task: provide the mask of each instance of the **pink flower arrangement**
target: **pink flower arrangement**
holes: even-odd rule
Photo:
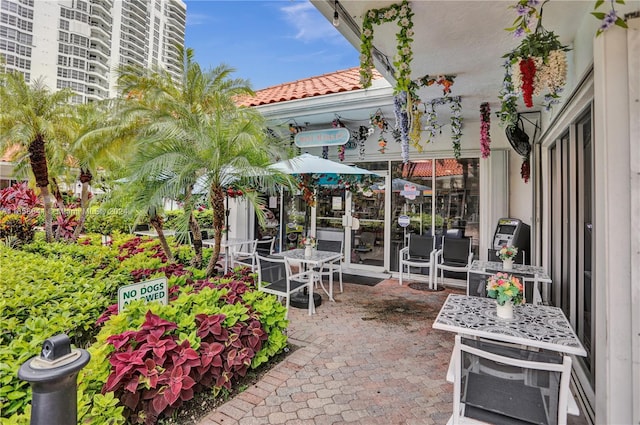
[[[481,154],[482,158],[486,158],[490,156],[490,145],[491,141],[490,134],[490,114],[491,110],[488,102],[483,102],[480,107],[481,117],[481,127],[480,142]]]
[[[508,302],[512,302],[514,305],[524,303],[523,285],[518,278],[508,274],[499,272],[491,276],[487,281],[486,289],[488,296],[495,299],[499,305],[504,305]]]
[[[314,237],[308,236],[309,237],[304,237],[300,240],[300,244],[304,247],[308,246],[315,247],[317,243],[316,239]]]
[[[513,259],[515,258],[518,252],[518,248],[513,246],[504,245],[500,248],[501,249],[496,251],[496,255],[502,260],[506,260]]]

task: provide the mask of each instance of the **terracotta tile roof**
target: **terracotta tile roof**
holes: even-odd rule
[[[278,85],[255,91],[255,97],[244,98],[239,100],[239,104],[245,106],[255,106],[275,103],[305,98],[361,89],[359,67],[355,67],[346,70],[338,71]],[[373,79],[383,78],[381,74],[374,70],[373,75]]]
[[[463,167],[458,161],[452,158],[446,158],[448,159],[436,160],[436,177],[463,175]],[[416,177],[432,177],[432,168],[431,161],[421,161],[410,163],[414,167],[411,173],[411,176]],[[408,168],[405,164],[403,171],[403,178],[408,178],[409,172]]]

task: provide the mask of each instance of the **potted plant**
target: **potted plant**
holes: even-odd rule
[[[315,237],[309,236],[305,237],[303,237],[300,242],[300,244],[304,247],[305,251],[304,255],[306,256],[304,257],[311,257],[313,249],[315,249],[317,245],[317,241]]]
[[[506,273],[499,272],[489,278],[486,285],[487,295],[492,298],[496,299],[496,313],[499,318],[513,319],[513,305],[524,303],[523,285],[518,278]]]
[[[513,270],[513,261],[516,256],[518,252],[518,248],[513,246],[503,245],[500,249],[496,251],[496,255],[502,260],[503,264],[503,270]]]

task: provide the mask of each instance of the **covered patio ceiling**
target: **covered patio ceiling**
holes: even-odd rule
[[[415,36],[412,45],[414,55],[411,78],[415,80],[427,75],[432,76],[447,74],[456,76],[451,95],[462,96],[463,119],[471,121],[479,121],[479,107],[482,102],[490,102],[492,113],[500,109],[498,94],[501,88],[504,74],[502,56],[516,47],[520,42],[504,29],[511,26],[516,17],[515,11],[509,7],[516,1],[442,1],[421,0],[409,2],[414,13],[413,20]],[[588,14],[593,9],[594,1],[571,1],[553,0],[544,5],[543,22],[545,28],[559,35],[561,42],[570,46],[574,41],[576,33],[586,19],[596,20]],[[337,29],[356,49],[360,50],[360,36],[363,15],[370,9],[384,8],[401,1],[338,0],[340,23]],[[398,29],[396,22],[390,22],[374,27],[373,45],[382,54],[374,54],[375,65],[378,70],[391,84],[395,84],[391,67],[396,50],[396,33]],[[331,22],[336,3],[332,0],[309,0]],[[435,85],[420,89],[419,96],[424,102],[443,95],[441,87]],[[393,118],[392,104],[382,110],[389,118]],[[528,110],[542,110],[541,105],[535,105]],[[525,110],[523,104],[518,110]]]

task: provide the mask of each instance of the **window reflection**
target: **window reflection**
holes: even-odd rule
[[[398,271],[396,251],[404,245],[406,235],[410,233],[444,235],[463,237],[471,237],[474,254],[478,256],[479,234],[479,198],[479,158],[462,159],[446,158],[442,159],[414,161],[408,163],[396,162],[392,164],[392,270]],[[399,216],[408,216],[410,222],[405,228],[398,223]]]

